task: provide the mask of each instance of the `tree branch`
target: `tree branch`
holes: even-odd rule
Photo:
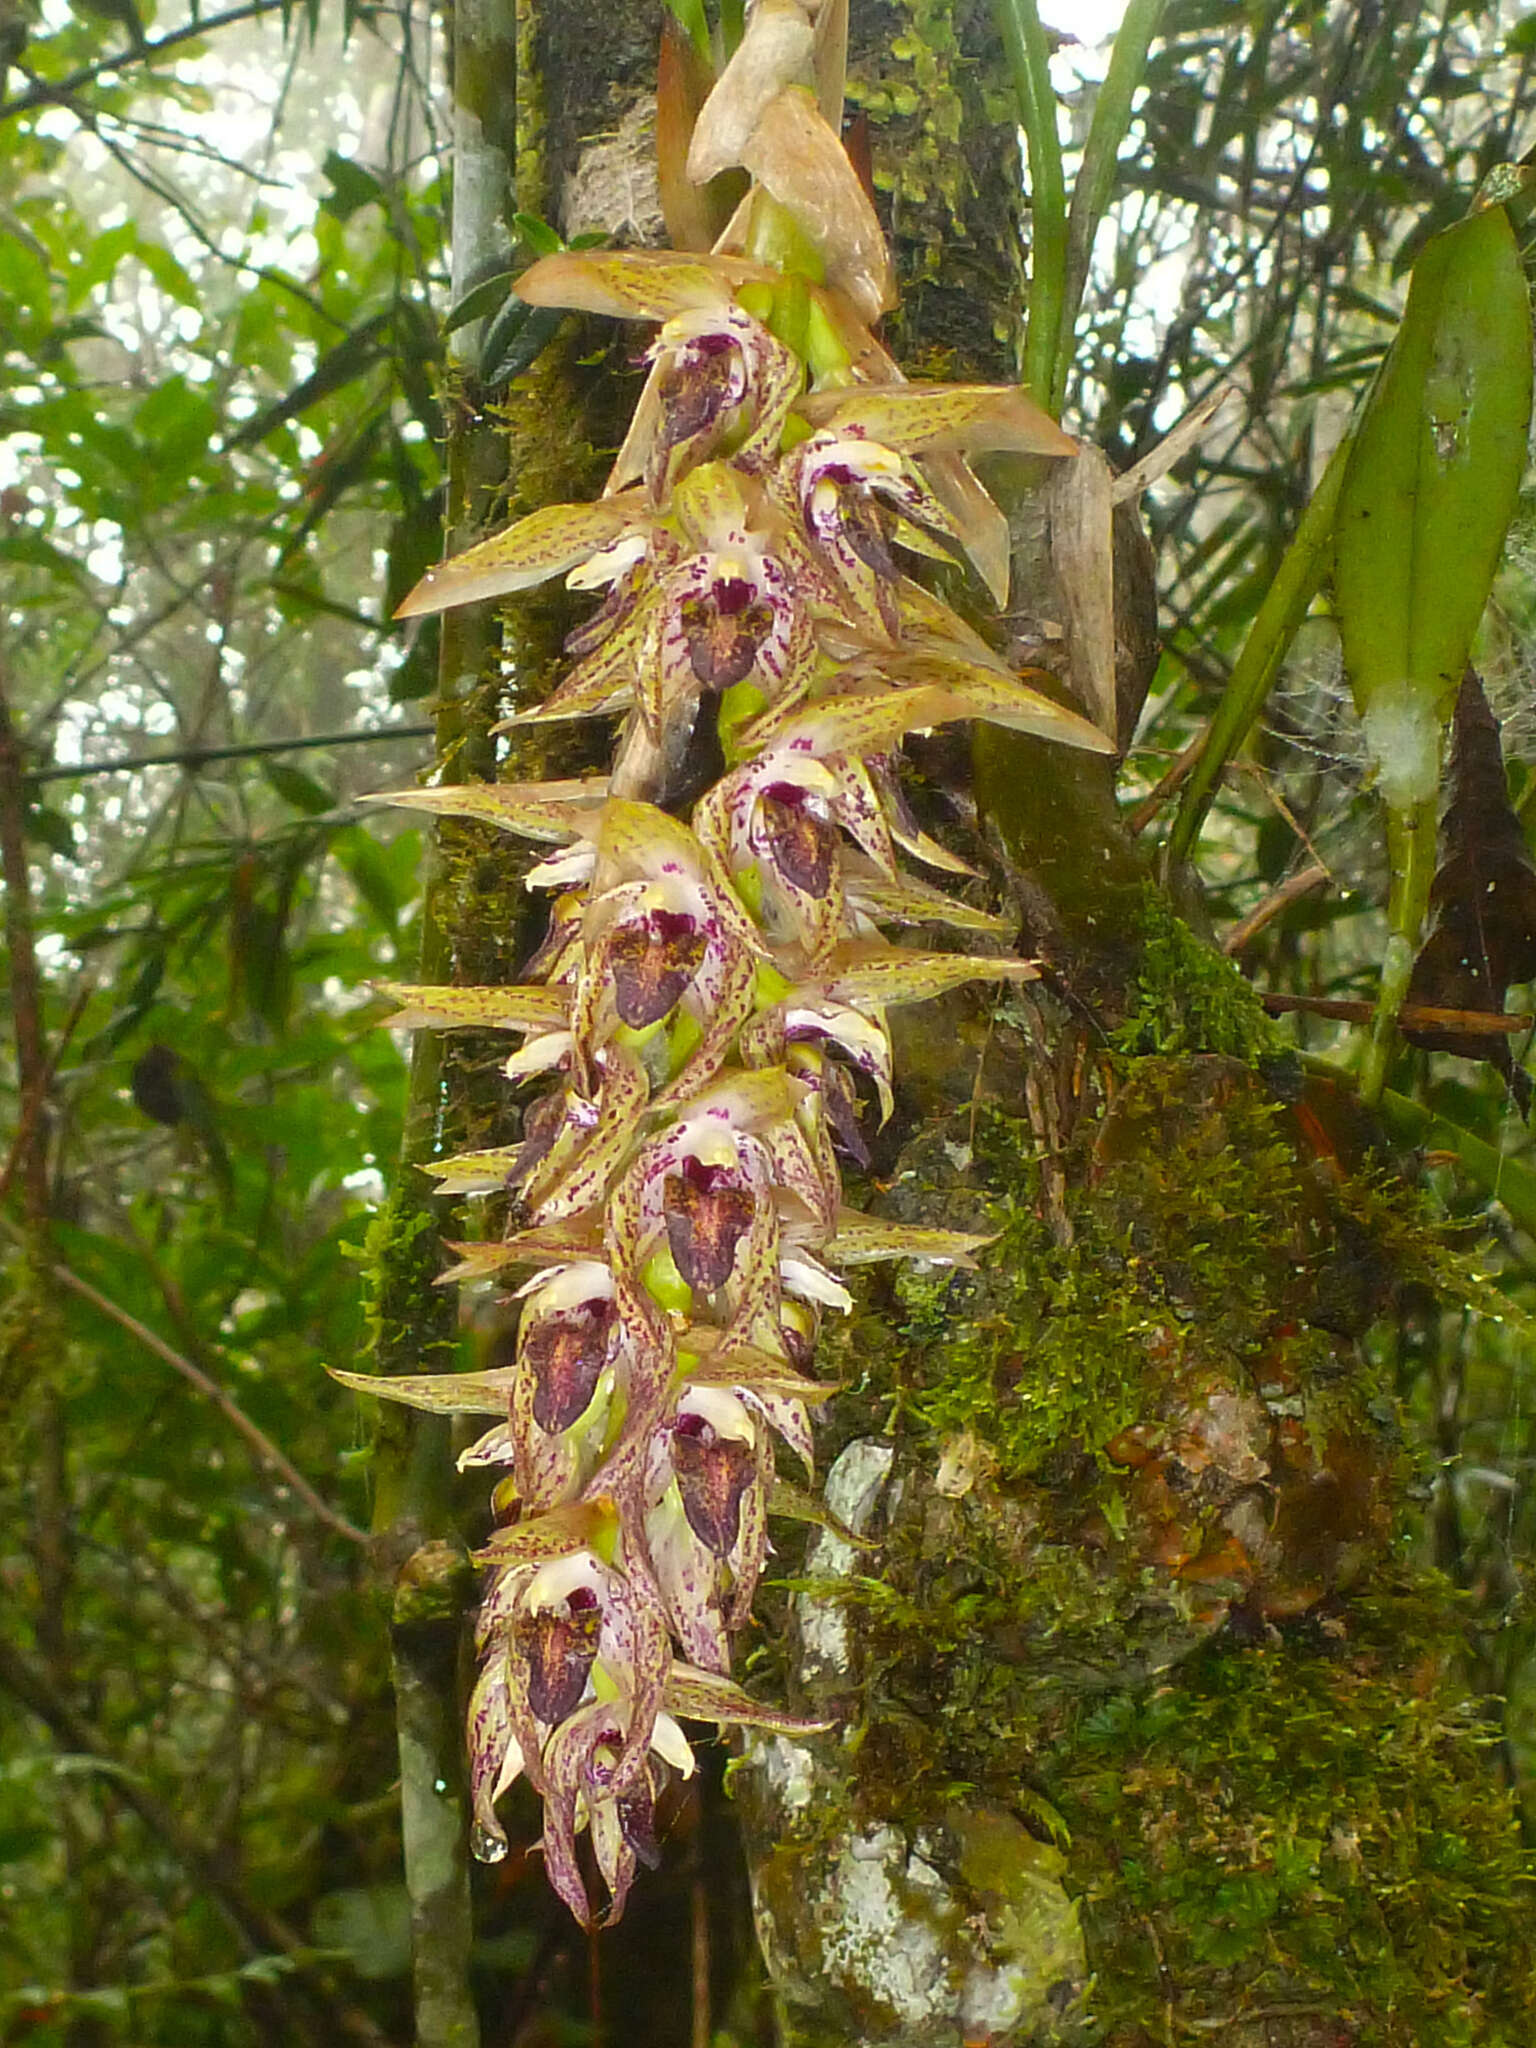
[[[20,743],[11,718],[3,657],[0,657],[0,872],[5,886],[5,923],[18,1077],[19,1112],[16,1142],[28,1228],[35,1233],[45,1228],[48,1213],[47,1148],[40,1113],[48,1085],[48,1066],[41,1021],[41,990],[34,943],[29,868],[25,845],[25,796]]]
[[[246,4],[216,16],[197,18],[136,50],[131,49],[92,62],[59,80],[47,81],[35,77],[31,86],[24,92],[0,103],[0,120],[14,118],[39,107],[67,103],[78,90],[105,75],[122,73],[137,66],[152,66],[157,58],[171,49],[192,40],[198,40],[227,26],[283,10],[288,0],[248,0]]]
[[[137,1816],[154,1839],[177,1861],[230,1928],[246,1955],[277,1953],[298,1961],[310,1951],[286,1922],[230,1880],[218,1862],[187,1832],[176,1815],[145,1786],[140,1775],[115,1756],[102,1734],[59,1692],[39,1662],[21,1649],[0,1639],[0,1685],[45,1724],[62,1748],[105,1765],[111,1792]],[[364,2048],[385,2048],[385,2038],[367,2013],[332,1997],[326,1986],[313,1987],[326,1998],[329,2014],[342,2036]]]
[[[54,1264],[49,1268],[52,1277],[122,1327],[211,1401],[252,1448],[260,1464],[269,1468],[304,1502],[318,1520],[353,1543],[368,1544],[369,1536],[333,1509],[218,1383],[131,1314],[64,1265]]]

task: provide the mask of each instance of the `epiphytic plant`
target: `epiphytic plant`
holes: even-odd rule
[[[968,556],[999,604],[1007,594],[1007,527],[965,460],[983,448],[1068,456],[1076,445],[1017,388],[908,385],[868,330],[893,297],[887,256],[870,204],[838,141],[841,57],[832,0],[759,0],[739,47],[699,108],[685,165],[691,193],[738,165],[753,182],[712,252],[569,252],[541,259],[517,285],[526,302],[660,323],[635,420],[599,501],[545,507],[429,574],[402,609],[416,614],[515,592],[557,575],[603,600],[568,644],[576,664],[531,720],[624,714],[612,776],[556,784],[432,787],[392,801],[489,821],[553,847],[528,883],[557,892],[530,986],[396,990],[413,1025],[499,1027],[522,1034],[507,1076],[550,1078],[524,1115],[520,1146],[457,1156],[432,1168],[445,1191],[511,1191],[517,1226],[503,1242],[463,1247],[463,1278],[527,1265],[514,1363],[496,1372],[347,1382],[417,1406],[496,1418],[461,1462],[500,1468],[469,1720],[476,1853],[493,1861],[507,1850],[495,1803],[520,1773],[542,1794],[548,1874],[578,1919],[591,1911],[575,1845],[585,1827],[616,1918],[640,1862],[653,1858],[652,1811],[662,1772],[693,1768],[680,1718],[806,1730],[750,1698],[730,1677],[731,1638],[748,1616],[765,1555],[777,1439],[811,1468],[810,1409],[832,1390],[808,1377],[820,1315],[850,1306],[837,1267],[891,1256],[966,1262],[984,1238],[878,1222],[842,1207],[837,1150],[864,1157],[861,1102],[891,1110],[892,1052],[885,1011],[973,979],[1028,979],[1034,967],[1002,951],[1007,925],[902,872],[897,849],[940,871],[960,865],[913,823],[897,787],[902,736],[956,719],[984,719],[1105,752],[1112,742],[1003,664],[978,634],[907,572],[902,558]],[[725,770],[684,821],[663,806],[699,722],[714,726]],[[881,928],[928,922],[977,933],[991,953],[924,952],[889,942]]]

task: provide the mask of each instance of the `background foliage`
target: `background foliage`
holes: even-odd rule
[[[410,777],[436,650],[386,623],[394,602],[438,550],[444,278],[439,25],[423,12],[252,4],[192,21],[118,1],[0,0],[0,675],[27,780],[3,796],[25,828],[49,1088],[39,1119],[9,1047],[0,1066],[9,1151],[4,1214],[5,1618],[0,1645],[0,2039],[53,2042],[406,2039],[406,1953],[381,1615],[359,1536],[370,1515],[367,1445],[322,1365],[354,1362],[363,1340],[356,1256],[397,1143],[404,1070],[366,983],[415,959],[419,839],[358,825],[351,797]],[[1220,378],[1235,396],[1146,507],[1159,548],[1167,649],[1126,775],[1126,804],[1145,831],[1166,825],[1168,802],[1143,800],[1203,729],[1313,483],[1390,336],[1414,253],[1496,166],[1536,144],[1536,17],[1506,5],[1170,0],[1118,172],[1120,196],[1097,247],[1067,404],[1123,467]],[[1211,931],[1276,995],[1366,998],[1379,952],[1384,875],[1331,625],[1310,621],[1199,845]],[[1469,1665],[1522,1783],[1536,1742],[1531,1604],[1536,1375],[1524,1326],[1416,1310],[1385,1333],[1422,1460],[1425,1546],[1472,1596]],[[515,1858],[481,1900],[480,1985],[503,2040],[587,2037],[654,1965],[647,2040],[696,2038],[700,2004],[741,2040],[760,2033],[728,1833],[710,1798],[677,1818],[665,1876],[594,1961]],[[1406,1150],[1429,1143],[1435,1195],[1487,1253],[1514,1312],[1531,1307],[1536,1257],[1529,1135],[1491,1068],[1417,1052],[1393,1078],[1422,1114],[1396,1134]],[[1536,504],[1523,515],[1479,659],[1503,725],[1521,820],[1536,818],[1530,692]],[[1064,46],[1055,61],[1067,139],[1085,137],[1101,56]],[[14,1003],[31,1008],[14,888],[5,966]],[[1309,1017],[1293,1026],[1302,1048],[1329,1049],[1341,1027]],[[124,755],[175,757],[131,772],[82,773]]]

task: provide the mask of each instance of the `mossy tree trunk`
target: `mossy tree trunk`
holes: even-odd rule
[[[782,1560],[798,1584],[763,1621],[795,1700],[837,1716],[837,1736],[755,1744],[731,1773],[785,2040],[796,2044],[1219,2040],[1239,2048],[1345,2043],[1524,2042],[1536,2037],[1536,1989],[1519,1830],[1462,1682],[1451,1596],[1410,1566],[1403,1498],[1412,1462],[1363,1338],[1400,1289],[1435,1264],[1411,1191],[1388,1178],[1359,1119],[1300,1079],[1241,980],[1178,919],[1117,822],[1111,768],[995,733],[974,762],[954,744],[914,750],[926,823],[984,865],[1049,974],[998,1007],[959,997],[919,1008],[899,1045],[900,1105],[862,1199],[898,1217],[1001,1232],[979,1272],[923,1271],[869,1284],[821,1363],[845,1384],[822,1438],[831,1506],[865,1548],[826,1531]],[[989,7],[974,0],[853,0],[854,101],[872,123],[876,178],[905,275],[890,339],[910,368],[950,377],[1010,375],[1018,327],[1018,152]],[[517,201],[571,233],[599,225],[640,240],[657,231],[645,132],[660,8],[519,0]],[[624,343],[590,328],[546,353],[507,402],[508,488],[498,517],[594,489],[630,394]],[[463,827],[449,840],[438,901],[458,979],[512,978],[518,946],[517,856]],[[1024,650],[1053,611],[1046,510],[1027,477],[995,479],[1017,517],[1016,600],[1005,631]],[[458,1143],[506,1142],[486,1049],[456,1038],[445,1059]],[[510,613],[513,694],[537,698],[557,660],[563,600],[540,597]],[[518,780],[588,765],[580,740],[510,764]],[[1145,656],[1146,618],[1125,617],[1127,660]]]

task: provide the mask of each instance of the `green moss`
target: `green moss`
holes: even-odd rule
[[[1029,1476],[1065,1450],[1096,1456],[1127,1427],[1154,1411],[1171,1382],[1258,1350],[1275,1324],[1295,1314],[1299,1215],[1305,1196],[1300,1169],[1280,1123],[1283,1110],[1227,1065],[1144,1059],[1120,1069],[1113,1110],[1095,1135],[1091,1191],[1068,1202],[1069,1243],[1061,1243],[1043,1204],[1029,1127],[991,1108],[976,1113],[971,1172],[1002,1192],[990,1211],[997,1237],[977,1275],[945,1268],[904,1268],[893,1280],[900,1351],[894,1366],[902,1412],[937,1437],[973,1429],[992,1450],[1003,1481]],[[862,1330],[851,1339],[855,1355],[868,1352],[872,1333]]]
[[[1233,964],[1200,939],[1172,909],[1163,893],[1147,884],[1140,893],[1137,920],[1140,950],[1125,1019],[1111,1040],[1117,1051],[1138,1055],[1191,1050],[1222,1054],[1246,1061],[1279,1054],[1283,1044],[1255,991]]]
[[[999,222],[1019,215],[1021,186],[1017,154],[999,143],[998,125],[986,117],[1006,93],[1006,75],[987,0],[882,0],[853,12],[848,99],[868,117],[873,131],[874,184],[890,223],[903,298],[886,335],[909,374],[955,378],[1011,376],[1016,372],[1019,334],[1016,313],[1022,290],[1022,234],[999,233]]]
[[[1045,1769],[1046,1782],[1074,1832],[1073,1881],[1081,1886],[1097,1978],[1094,2006],[1105,2039],[1142,2040],[1133,2023],[1163,2007],[1175,2039],[1227,2026],[1220,2038],[1238,2041],[1244,2015],[1268,2008],[1278,2017],[1328,2016],[1347,2023],[1350,2042],[1392,2048],[1515,2047],[1536,2037],[1531,1863],[1488,1753],[1490,1740],[1444,1668],[1442,1645],[1460,1630],[1453,1597],[1436,1583],[1361,1602],[1322,1644],[1313,1630],[1248,1649],[1214,1643],[1169,1686],[1086,1710]],[[1300,2031],[1253,2038],[1310,2041],[1324,2036]]]

